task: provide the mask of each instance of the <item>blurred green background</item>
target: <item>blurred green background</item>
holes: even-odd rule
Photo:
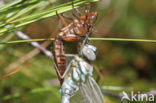
[[[16,73],[11,76],[4,79],[0,80],[0,103],[60,103],[59,84],[56,73],[54,69],[52,61],[42,53],[40,53],[33,47],[27,43],[19,43],[21,44],[16,44],[0,45],[0,77],[4,76],[10,72],[17,70],[22,69],[21,71]],[[154,43],[133,42],[101,41],[93,41],[93,45],[95,45],[98,49],[97,59],[94,63],[97,70],[94,70],[94,76],[95,80],[97,80],[100,87],[109,92],[117,94],[122,92],[124,90],[129,92],[132,90],[136,92],[140,91],[142,93],[148,92],[156,87],[156,53],[155,55],[156,48],[156,44]],[[91,4],[91,11],[98,11],[98,19],[95,25],[95,31],[92,35],[92,37],[104,37],[121,38],[144,39],[156,39],[156,0],[103,0]],[[28,35],[32,38],[48,38],[49,36],[54,37],[59,32],[57,27],[58,23],[58,18],[55,16],[46,19],[35,22],[27,25],[19,29],[20,30]],[[44,9],[51,8],[51,6],[47,0],[43,0],[46,2],[46,6],[41,6],[24,15],[31,15],[31,13]],[[111,96],[105,95],[106,103],[121,103],[120,99],[115,98]],[[49,0],[53,6],[68,2],[70,0]],[[11,40],[17,40],[21,39],[12,33],[7,33],[1,38],[10,36]],[[7,4],[11,3],[16,0],[4,0],[4,3]],[[114,90],[111,87],[116,87],[120,87],[125,89]],[[53,47],[51,42],[47,48],[49,51]],[[98,77],[97,69],[101,71],[102,76]],[[71,11],[64,13],[67,15],[72,16]],[[84,7],[80,7],[80,11],[84,12]],[[112,86],[109,88],[106,88],[106,86]],[[135,102],[138,103],[146,103],[144,102]],[[26,61],[25,58],[30,58]]]

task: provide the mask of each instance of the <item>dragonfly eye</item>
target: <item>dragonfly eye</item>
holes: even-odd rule
[[[98,14],[96,13],[98,12],[92,12],[89,17],[90,25],[92,25],[96,22]]]
[[[91,18],[92,25],[94,22],[95,24],[95,22],[97,18],[97,16],[93,15]]]
[[[89,60],[90,61],[94,61],[96,58],[96,49],[97,51],[96,47],[95,47],[91,45],[85,45],[82,50],[82,52],[83,56]]]

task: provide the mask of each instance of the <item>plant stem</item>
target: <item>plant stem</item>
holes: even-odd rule
[[[152,40],[142,39],[132,39],[118,38],[89,38],[89,40],[98,41],[118,41],[131,42],[143,42],[152,43],[156,43],[156,40]],[[9,44],[20,43],[33,42],[50,40],[54,40],[54,38],[45,38],[43,39],[37,39],[23,40],[19,40],[4,42],[0,42],[0,44]]]

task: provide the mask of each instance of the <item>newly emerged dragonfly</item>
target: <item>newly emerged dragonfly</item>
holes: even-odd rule
[[[70,103],[70,101],[72,101],[71,103],[104,103],[104,100],[103,95],[99,87],[95,81],[92,76],[93,76],[93,65],[89,62],[94,61],[95,61],[96,57],[97,51],[96,47],[92,45],[85,44],[82,48],[80,52],[81,52],[81,55],[65,54],[65,56],[73,58],[69,64],[67,69],[68,73],[68,74],[65,79],[60,90],[62,97],[62,102],[60,103]],[[76,100],[72,99],[74,98],[74,95]],[[71,97],[71,100],[70,99]]]

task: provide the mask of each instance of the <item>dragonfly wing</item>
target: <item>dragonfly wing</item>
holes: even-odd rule
[[[104,100],[103,95],[99,87],[95,81],[92,77],[88,77],[90,78],[87,78],[87,80],[85,84],[81,84],[80,87],[80,91],[75,95],[71,98],[71,103],[105,103]]]

